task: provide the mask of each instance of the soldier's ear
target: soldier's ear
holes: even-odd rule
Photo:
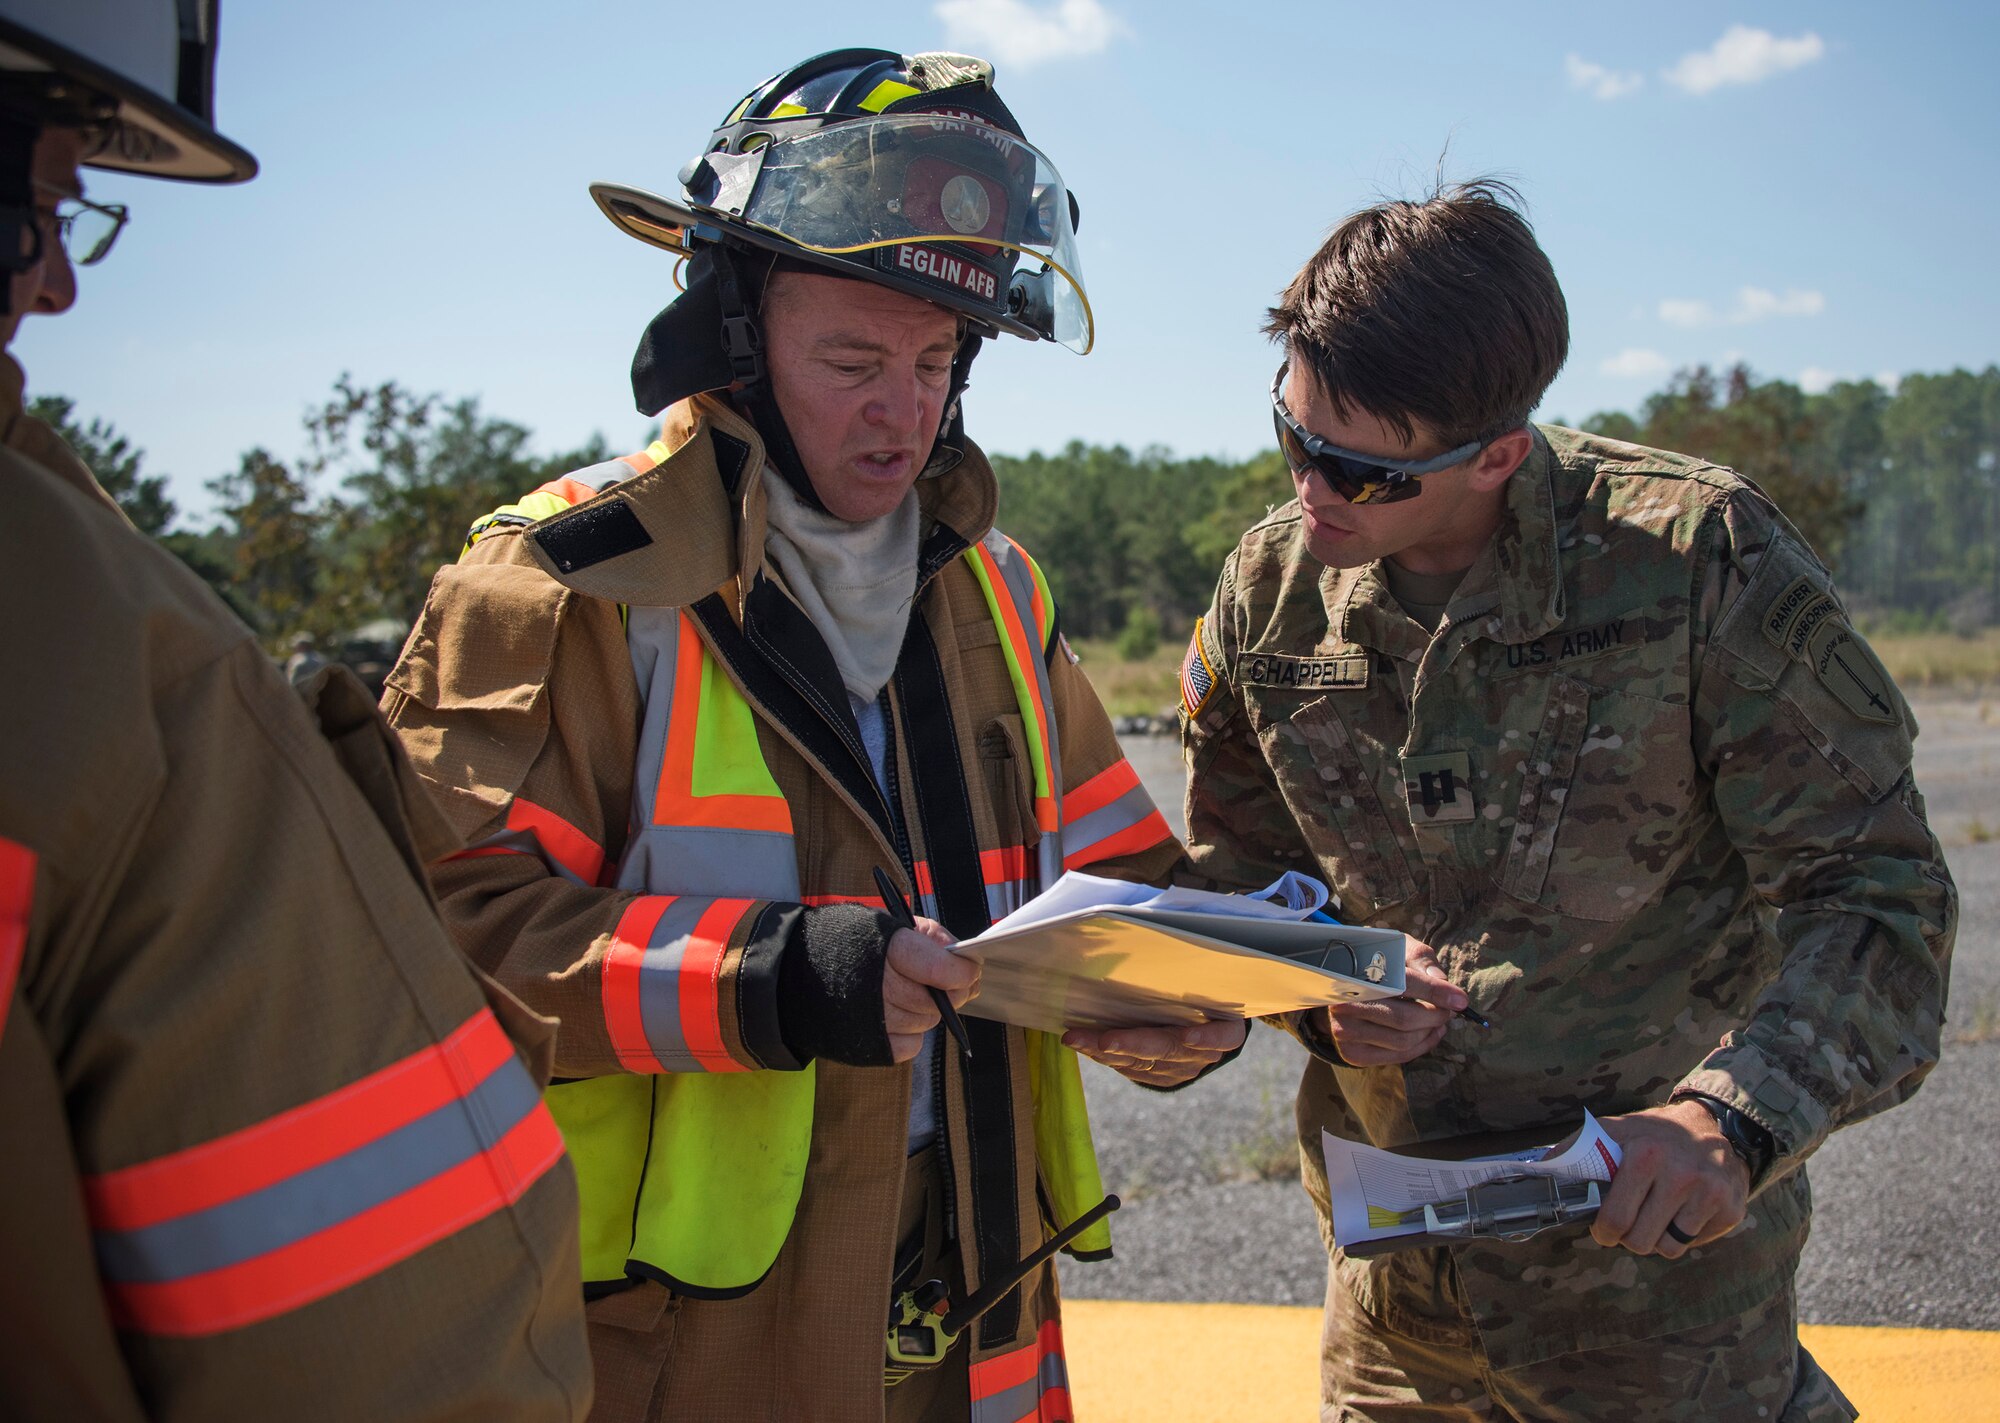
[[[1526,426],[1493,439],[1475,456],[1469,472],[1469,483],[1474,490],[1487,491],[1499,488],[1525,460],[1533,447],[1533,436]]]

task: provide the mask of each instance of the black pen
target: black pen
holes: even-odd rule
[[[1468,1006],[1456,1010],[1456,1016],[1472,1023],[1482,1029],[1490,1030],[1492,1025],[1489,1020]]]
[[[915,930],[916,926],[912,910],[898,887],[880,866],[874,866],[872,872],[887,912],[904,928]],[[929,994],[939,1011],[944,1024],[958,1044],[963,1055],[969,1060],[972,1053],[966,1028],[944,991],[933,985],[926,985]]]

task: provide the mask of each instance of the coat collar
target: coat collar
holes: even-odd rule
[[[1498,642],[1528,642],[1558,627],[1566,614],[1553,480],[1557,465],[1546,437],[1532,426],[1532,450],[1508,480],[1502,520],[1495,536],[1468,572],[1452,602],[1455,623],[1489,613],[1498,613],[1489,631]],[[1378,562],[1358,569],[1326,569],[1319,584],[1329,623],[1344,641],[1368,646],[1409,661],[1420,656],[1429,639],[1403,612],[1389,591]]]
[[[606,546],[618,550],[585,565],[559,569],[531,530],[527,542],[536,561],[557,581],[585,595],[634,606],[687,606],[721,589],[740,619],[746,589],[764,567],[767,502],[762,480],[753,476],[765,460],[764,446],[753,424],[720,397],[704,394],[676,404],[665,413],[660,440],[670,454],[653,467],[625,479],[548,523],[580,518],[642,531]],[[979,541],[991,528],[998,508],[997,481],[984,454],[968,441],[964,459],[950,471],[918,482],[919,504],[925,515],[926,541],[941,526],[965,545]],[[606,512],[621,504],[630,515]]]

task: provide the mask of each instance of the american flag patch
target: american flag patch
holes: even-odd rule
[[[1181,670],[1181,692],[1183,711],[1191,718],[1199,715],[1214,687],[1214,674],[1202,644],[1202,627],[1204,619],[1198,617]]]

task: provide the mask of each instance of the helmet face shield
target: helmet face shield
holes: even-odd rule
[[[1060,176],[1046,157],[1026,142],[966,114],[940,112],[890,115],[830,125],[793,137],[778,138],[754,150],[755,173],[747,192],[728,180],[716,200],[741,221],[818,254],[859,257],[901,287],[920,290],[939,304],[1087,352],[1094,341],[1093,323],[1076,247],[1072,204]]]

